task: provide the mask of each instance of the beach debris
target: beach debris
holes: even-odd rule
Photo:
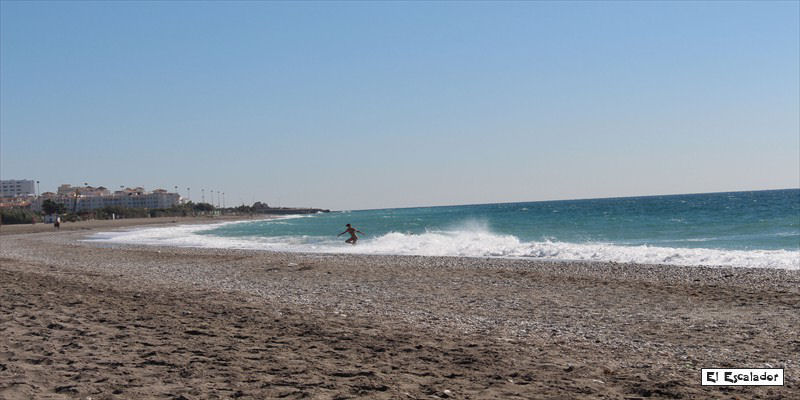
[[[75,385],[66,385],[64,386],[59,386],[55,388],[55,392],[58,393],[78,393],[78,390],[77,390]]]
[[[572,365],[568,365],[565,369],[564,367],[564,372],[570,372],[574,370],[574,366]]]
[[[64,326],[58,323],[54,322],[47,325],[47,328],[50,329],[55,329],[59,330],[64,329]]]
[[[203,331],[195,329],[189,329],[191,330],[186,330],[184,333],[188,335],[197,335],[208,336],[213,337],[217,335]]]

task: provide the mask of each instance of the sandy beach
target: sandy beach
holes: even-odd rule
[[[248,251],[95,245],[81,240],[87,233],[147,223],[174,224],[194,221],[170,218],[159,220],[67,224],[57,233],[48,225],[0,228],[0,399],[120,399],[137,398],[188,399],[269,398],[502,399],[800,398],[800,332],[800,271],[736,268],[654,266],[607,263],[527,261],[477,258],[295,254]],[[778,387],[701,387],[700,368],[784,368],[786,384]]]

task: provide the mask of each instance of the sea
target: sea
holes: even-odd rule
[[[724,266],[800,270],[800,189],[777,190],[614,198],[506,203],[345,211],[201,225],[185,225],[174,227],[144,228],[95,234],[88,240],[108,243],[320,253],[482,257],[496,257],[533,260],[577,260],[694,266]],[[348,235],[337,236],[348,222],[362,232],[356,246],[344,243]]]

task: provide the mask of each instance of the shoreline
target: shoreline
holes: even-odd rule
[[[226,246],[204,240],[191,242],[184,241],[187,233],[183,232],[167,238],[158,235],[158,239],[140,244],[99,240],[95,245],[108,247],[133,246],[161,247],[167,249],[174,247],[179,248],[211,249],[221,251],[232,249],[248,251],[285,252],[296,254],[324,254],[369,255],[424,257],[442,257],[515,260],[526,262],[601,263],[647,265],[668,267],[719,268],[747,268],[800,270],[800,251],[783,249],[771,250],[753,250],[761,255],[747,254],[749,250],[706,248],[664,248],[653,246],[644,248],[652,251],[669,252],[668,261],[681,254],[693,258],[693,252],[700,251],[705,252],[702,259],[672,263],[663,260],[653,259],[652,255],[643,257],[641,253],[635,253],[641,247],[616,245],[617,249],[633,249],[634,252],[622,257],[607,254],[599,259],[593,259],[596,255],[589,258],[546,258],[538,256],[443,255],[412,254],[350,251],[350,247],[343,249],[329,248],[325,250],[316,249],[312,250],[265,248],[255,243],[238,243],[234,246]],[[109,221],[84,221],[68,226],[66,230],[77,230],[90,231],[103,230],[111,231],[126,227],[135,228],[175,226],[198,224],[218,224],[228,222],[243,222],[279,219],[284,216],[268,215],[257,216],[237,216],[215,217],[149,218]],[[9,230],[0,233],[2,235],[55,231],[44,227],[26,227],[22,226],[17,231]],[[180,238],[176,244],[169,244],[168,240]],[[149,240],[137,234],[136,239],[142,241]],[[564,243],[573,246],[584,246],[579,243]],[[766,260],[767,254],[771,257],[780,257]],[[732,260],[724,257],[739,257]],[[714,260],[724,264],[716,264]],[[637,262],[636,257],[642,257]]]
[[[800,298],[800,271],[721,267],[702,267],[444,257],[319,254],[116,245],[99,246],[78,242],[86,230],[31,234],[6,234],[0,237],[1,332],[0,351],[0,395],[10,399],[49,396],[56,398],[202,397],[429,398],[433,396],[455,398],[597,398],[744,397],[787,398],[799,395],[797,354]],[[701,367],[763,367],[785,368],[785,387],[702,387],[699,381]],[[75,382],[69,374],[84,377]]]
[[[193,224],[251,220],[275,218],[275,216],[265,215],[259,215],[257,216],[210,216],[178,217],[129,218],[110,220],[89,220],[73,222],[62,222],[60,229],[56,230],[52,223],[20,224],[4,225],[0,225],[0,236],[50,232],[55,233],[62,231],[84,231],[106,229],[115,229],[129,227],[160,226],[187,224]]]

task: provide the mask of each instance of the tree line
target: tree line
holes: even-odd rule
[[[92,219],[133,218],[190,216],[205,215],[218,210],[224,213],[228,213],[236,209],[219,209],[208,203],[197,203],[189,202],[161,209],[132,208],[116,206],[109,206],[89,211],[72,212],[63,204],[47,199],[42,204],[42,211],[38,212],[23,208],[8,208],[0,209],[0,223],[5,224],[28,224],[42,221],[45,215],[59,215],[63,221],[73,221]]]
[[[195,203],[190,201],[182,204],[178,204],[168,208],[157,209],[141,208],[132,208],[116,206],[109,206],[89,211],[72,212],[68,206],[49,199],[42,202],[41,212],[35,212],[29,209],[19,208],[0,209],[0,223],[5,224],[28,224],[42,221],[46,215],[59,215],[63,221],[70,222],[81,220],[95,219],[165,217],[201,216],[211,214],[238,215],[269,214],[307,214],[319,212],[328,212],[328,210],[309,208],[274,208],[265,203],[257,202],[251,206],[243,205],[235,207],[219,208],[206,202]]]

